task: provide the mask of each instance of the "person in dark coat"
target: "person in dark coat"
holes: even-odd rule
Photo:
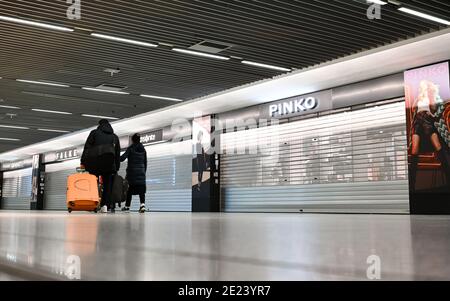
[[[113,214],[114,212],[115,204],[111,204],[111,200],[113,176],[115,175],[120,168],[120,150],[121,150],[119,138],[114,132],[112,127],[108,120],[104,119],[99,121],[99,127],[91,132],[86,141],[81,159],[81,165],[90,173],[102,178],[103,182],[103,191],[101,201],[101,213],[107,213],[109,208]]]
[[[139,212],[143,213],[146,211],[145,204],[146,182],[147,160],[147,154],[145,148],[140,141],[140,136],[136,133],[132,138],[132,144],[121,157],[122,162],[128,159],[128,163],[127,172],[126,178],[129,184],[129,191],[128,189],[126,204],[122,211],[129,211],[133,194],[134,195],[139,195],[141,205]]]

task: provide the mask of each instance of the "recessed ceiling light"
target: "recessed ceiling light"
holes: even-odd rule
[[[121,91],[117,91],[102,89],[86,87],[83,87],[82,89],[90,91],[101,92],[117,94],[125,95],[129,95],[131,93]]]
[[[52,25],[44,23],[32,21],[16,18],[4,16],[0,16],[0,21],[4,21],[16,23],[20,24],[34,26],[49,29],[63,31],[67,32],[71,32],[75,31],[73,29],[61,26]]]
[[[13,109],[20,109],[22,108],[14,106],[0,105],[0,108]]]
[[[45,85],[59,87],[70,87],[70,86],[62,84],[55,83],[49,82],[36,81],[20,79],[16,79],[16,81],[26,83],[34,84]]]
[[[57,111],[50,110],[38,109],[32,109],[32,111],[47,113],[56,114],[68,115],[72,115],[73,114],[69,112]]]
[[[244,64],[249,65],[257,67],[265,68],[270,69],[281,71],[289,72],[293,70],[292,69],[281,67],[276,66],[272,65],[264,64],[245,60],[241,62]]]
[[[11,138],[0,138],[1,141],[21,141],[21,139]]]
[[[443,24],[448,26],[450,25],[450,21],[445,20],[437,17],[432,16],[428,14],[417,11],[404,7],[399,7],[398,10],[406,13],[420,17],[426,19]]]
[[[171,101],[175,101],[179,102],[183,101],[183,100],[175,98],[164,97],[158,96],[149,95],[141,94],[140,96],[142,97],[149,98],[165,100]]]
[[[17,129],[28,130],[31,128],[19,126],[2,125],[1,126],[0,124],[0,128],[4,128]]]
[[[115,120],[119,120],[119,118],[107,116],[96,115],[86,114],[82,114],[82,116],[90,118],[104,119]]]
[[[70,131],[61,130],[51,129],[40,129],[42,128],[38,129],[38,131],[50,132],[61,133],[69,133]]]
[[[222,60],[230,60],[230,58],[228,57],[217,55],[200,52],[186,49],[177,48],[173,48],[172,50],[178,52],[193,55],[198,56],[215,59]]]
[[[120,42],[136,45],[141,46],[148,47],[152,47],[154,48],[159,46],[157,44],[139,41],[128,39],[101,34],[95,33],[91,33],[91,36],[103,39]]]

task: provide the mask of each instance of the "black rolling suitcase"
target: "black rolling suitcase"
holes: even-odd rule
[[[114,205],[118,204],[120,208],[121,207],[121,203],[126,201],[127,194],[128,190],[128,185],[129,187],[127,180],[122,177],[121,176],[116,174],[113,179],[112,189],[111,200]]]

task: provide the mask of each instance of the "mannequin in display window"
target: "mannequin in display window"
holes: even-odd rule
[[[203,179],[203,174],[207,167],[206,164],[206,154],[203,145],[203,131],[199,131],[197,136],[196,151],[196,161],[198,173],[198,191],[201,191],[201,187]]]

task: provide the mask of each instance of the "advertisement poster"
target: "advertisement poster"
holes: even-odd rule
[[[211,144],[211,117],[209,116],[194,119],[193,124],[193,173],[192,177],[193,199],[205,199],[209,198],[210,190],[210,183],[209,183],[211,174],[210,171],[208,151]]]
[[[39,189],[39,175],[40,169],[39,171],[40,165],[40,157],[39,155],[35,155],[33,156],[32,167],[32,189],[31,202],[33,203],[37,203],[38,199]]]
[[[417,201],[421,195],[420,200],[425,200],[424,195],[428,195],[430,199],[437,198],[446,199],[450,188],[450,139],[449,135],[450,121],[450,87],[449,62],[442,63],[411,70],[405,72],[405,96],[407,115],[408,154],[409,168],[409,182],[411,202]]]

